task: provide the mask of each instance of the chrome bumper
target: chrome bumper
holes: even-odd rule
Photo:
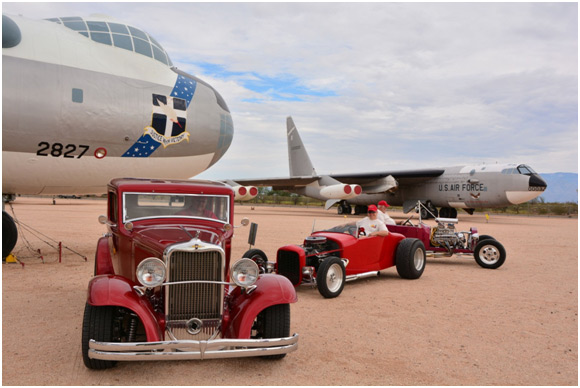
[[[284,354],[297,350],[298,344],[298,333],[290,337],[266,339],[221,339],[202,341],[185,340],[173,341],[145,342],[121,343],[98,342],[90,339],[88,354],[89,358],[114,361],[143,361],[166,360],[195,360],[225,358],[265,356]]]

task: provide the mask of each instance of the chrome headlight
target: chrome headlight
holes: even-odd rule
[[[249,287],[253,285],[257,280],[259,273],[259,269],[257,264],[251,259],[243,258],[233,264],[231,273],[232,281],[237,285],[241,287]]]
[[[157,258],[151,257],[144,260],[139,264],[136,271],[137,279],[143,286],[152,288],[160,285],[164,282],[166,274],[166,269],[165,264],[161,260]]]

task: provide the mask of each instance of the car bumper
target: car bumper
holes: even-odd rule
[[[202,341],[182,340],[174,341],[120,343],[99,342],[90,339],[88,356],[92,359],[115,361],[191,360],[264,356],[284,354],[297,350],[298,344],[298,333],[290,337],[266,339],[221,339]]]

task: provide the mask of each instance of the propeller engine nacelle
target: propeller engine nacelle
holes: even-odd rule
[[[320,191],[320,195],[328,199],[348,199],[356,197],[362,193],[362,189],[360,185],[354,184],[350,185],[346,184],[339,184],[323,187]]]
[[[233,188],[235,195],[233,200],[246,201],[250,200],[254,198],[258,195],[258,190],[256,187],[252,186],[236,186],[234,187]]]

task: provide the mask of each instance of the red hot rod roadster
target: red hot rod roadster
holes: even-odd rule
[[[381,270],[396,266],[398,274],[404,279],[418,279],[424,271],[426,252],[423,243],[415,238],[409,238],[397,233],[391,233],[384,237],[376,236],[359,239],[359,230],[355,222],[312,233],[305,239],[303,245],[288,245],[278,249],[275,263],[268,262],[265,254],[261,250],[251,249],[243,256],[256,261],[262,272],[275,272],[289,279],[294,286],[303,285],[315,285],[323,297],[332,298],[339,296],[343,289],[346,281],[378,275]]]
[[[108,216],[101,216],[99,220],[107,225],[108,233],[98,241],[95,261],[94,276],[89,283],[82,330],[82,354],[85,365],[93,370],[113,367],[117,361],[143,360],[177,360],[259,356],[267,358],[281,358],[298,347],[298,334],[290,335],[290,304],[297,301],[294,287],[285,277],[273,274],[259,274],[258,266],[252,260],[242,259],[230,265],[234,196],[232,187],[216,182],[132,179],[114,179],[108,186]]]

